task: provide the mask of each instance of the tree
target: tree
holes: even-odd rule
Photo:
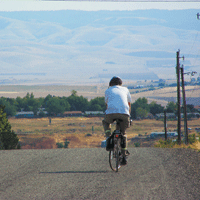
[[[47,107],[47,103],[52,97],[52,95],[48,94],[44,99],[43,104],[42,102],[42,107],[46,108]]]
[[[154,101],[152,101],[149,105],[150,113],[154,115],[158,114],[159,113],[163,113],[164,111],[164,107],[159,104],[158,104]]]
[[[148,115],[148,111],[140,107],[139,106],[136,110],[136,114],[137,118],[142,118],[143,119]]]
[[[88,99],[83,97],[84,96],[78,96],[76,95],[76,91],[72,90],[74,91],[67,99],[67,100],[69,103],[71,107],[70,110],[73,111],[80,111],[85,112],[83,111],[87,110],[89,104]]]
[[[91,111],[102,111],[102,107],[98,104],[93,104],[92,106],[91,104],[88,110]]]
[[[140,113],[140,115],[143,110],[144,114],[144,115],[148,115],[145,113],[148,113],[150,109],[149,110],[148,100],[144,97],[142,98],[138,98],[131,106],[131,117],[135,119],[140,116],[137,116],[137,113]],[[138,108],[143,108],[138,110],[140,111],[137,111]]]
[[[89,102],[88,112],[89,111],[105,111],[106,109],[105,98],[103,97],[97,97],[93,99]]]
[[[49,114],[49,115],[56,114],[54,115],[61,114],[65,111],[66,102],[60,98],[58,97],[53,97],[49,99],[46,103],[46,109]]]
[[[191,112],[198,112],[198,110],[193,107],[195,106],[191,104],[187,104],[186,107],[187,107],[187,111],[188,113]]]
[[[158,86],[160,87],[164,87],[165,85],[165,83],[163,82],[161,83],[159,83]]]
[[[19,111],[19,112],[23,109],[25,108],[25,99],[20,97],[17,97],[16,99],[17,111]]]
[[[5,149],[5,150],[9,149],[13,149],[20,148],[19,141],[19,140],[16,134],[11,130],[11,126],[9,122],[8,121],[6,113],[4,111],[5,107],[0,105],[0,149]]]
[[[71,92],[72,97],[73,96],[77,96],[77,91],[73,90]]]
[[[166,107],[166,112],[171,113],[176,113],[177,109],[177,105],[173,102],[169,102]]]
[[[61,102],[60,102],[63,107],[64,105],[64,111],[70,111],[71,106],[70,105],[67,99],[67,97],[62,97],[61,100]]]
[[[34,97],[33,93],[29,94],[28,92],[27,95],[23,98],[24,102],[24,110],[27,111],[33,111],[34,113],[34,115],[36,115],[38,110],[41,106],[42,105],[40,101],[38,99],[34,98]]]
[[[149,90],[155,90],[155,87],[152,85],[151,84]]]
[[[5,107],[4,111],[6,112],[8,116],[14,116],[16,113],[17,109],[16,105],[16,101],[14,99],[4,98],[6,97],[1,97],[0,100],[0,105],[5,106]]]

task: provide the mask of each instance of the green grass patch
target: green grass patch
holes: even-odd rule
[[[178,143],[175,141],[170,140],[172,139],[168,140],[170,139],[166,140],[160,139],[157,144],[154,145],[154,147],[165,148],[172,148]]]

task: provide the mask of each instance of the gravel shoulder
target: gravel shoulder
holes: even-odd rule
[[[73,149],[29,150],[22,150],[0,151],[0,200],[45,199],[53,199],[57,200],[66,199],[105,199],[116,200],[120,199],[135,200],[141,199],[186,200],[195,200],[200,199],[200,154],[190,149],[171,149],[149,148],[129,148],[131,154],[128,160],[128,165],[121,168],[118,173],[113,172],[109,167],[108,158],[108,153],[105,149],[99,148],[88,148],[84,149]]]

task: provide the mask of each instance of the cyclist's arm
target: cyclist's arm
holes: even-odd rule
[[[128,102],[129,108],[129,112],[131,115],[131,104],[132,103]]]
[[[128,90],[127,97],[129,108],[129,112],[131,115],[131,96],[129,90],[127,89]]]

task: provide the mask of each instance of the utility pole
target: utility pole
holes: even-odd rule
[[[177,78],[177,105],[178,109],[177,107],[178,123],[177,122],[178,129],[177,127],[178,133],[178,144],[181,144],[181,104],[180,89],[180,64],[179,59],[182,58],[184,61],[184,56],[182,57],[179,57],[180,51],[179,49],[176,53],[176,58],[177,64],[176,68]]]
[[[180,103],[181,105],[180,100],[180,66],[179,61],[180,57],[179,56],[180,51],[179,49],[176,53],[176,61],[177,65],[176,65],[177,81],[177,110],[178,114],[177,112],[178,118],[177,126],[178,138],[178,144],[182,143],[181,142],[181,112]]]
[[[182,65],[181,70],[182,87],[183,102],[184,112],[184,125],[185,139],[185,144],[188,144],[188,132],[187,117],[187,113],[186,102],[185,91],[184,76],[184,69]]]
[[[167,125],[166,114],[166,110],[164,110],[164,124],[165,136],[165,140],[167,140]]]

